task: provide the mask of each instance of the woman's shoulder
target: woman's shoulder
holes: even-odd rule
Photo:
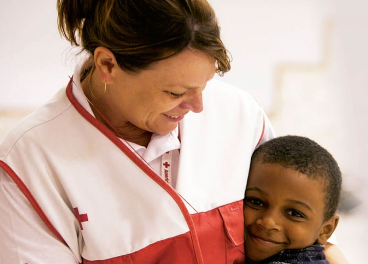
[[[259,111],[263,111],[262,108],[250,93],[243,89],[237,87],[233,85],[222,81],[217,79],[213,79],[209,81],[203,93],[204,109],[208,106],[208,108],[218,108],[233,110],[237,111],[241,109],[247,112]]]
[[[58,117],[60,117],[69,109],[71,105],[67,98],[65,94],[65,88],[63,88],[52,97],[48,102],[31,113],[23,118],[8,134],[0,145],[0,158],[2,159],[18,144],[32,145],[36,143],[38,138],[43,138],[42,134],[46,135],[54,132],[52,128],[56,129],[58,121]],[[37,137],[35,136],[37,133]]]

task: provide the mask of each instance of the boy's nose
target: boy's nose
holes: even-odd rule
[[[265,214],[263,214],[262,217],[258,218],[256,222],[258,225],[262,227],[268,231],[276,230],[279,231],[280,229],[279,220],[278,222],[277,217],[275,214],[267,213]]]

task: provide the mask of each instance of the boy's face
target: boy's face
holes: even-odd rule
[[[280,252],[285,249],[295,249],[307,247],[315,243],[324,229],[324,200],[325,196],[324,185],[319,179],[315,180],[309,178],[305,175],[295,170],[284,167],[278,164],[264,163],[260,161],[256,161],[252,166],[249,176],[244,201],[245,235],[245,248],[247,257],[255,261],[260,261]]]

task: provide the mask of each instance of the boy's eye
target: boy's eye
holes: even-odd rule
[[[263,207],[264,205],[262,201],[262,200],[255,198],[248,197],[250,198],[245,198],[245,203],[249,206],[254,208]]]
[[[289,209],[291,210],[287,210],[286,213],[292,217],[299,218],[306,218],[305,215],[298,211],[293,209]]]

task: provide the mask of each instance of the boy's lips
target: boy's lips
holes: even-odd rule
[[[282,242],[272,239],[268,237],[261,236],[252,234],[248,234],[252,237],[252,239],[257,241],[261,243],[268,244],[287,244],[286,242]]]

